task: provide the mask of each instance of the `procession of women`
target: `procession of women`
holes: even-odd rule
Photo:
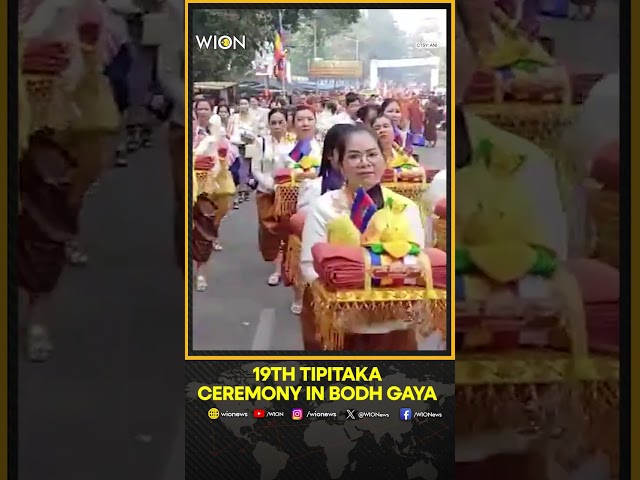
[[[207,312],[200,310],[198,298],[228,279],[228,274],[217,276],[216,263],[226,252],[224,218],[249,207],[256,209],[255,231],[256,252],[241,252],[271,266],[264,280],[269,287],[289,288],[291,299],[289,312],[300,318],[300,339],[305,349],[414,350],[419,348],[443,351],[446,347],[445,313],[446,309],[446,228],[441,231],[439,245],[433,222],[447,223],[446,211],[435,214],[436,203],[445,204],[447,191],[446,169],[437,172],[424,167],[415,151],[424,146],[435,147],[438,136],[435,124],[442,119],[425,113],[416,94],[386,98],[349,92],[334,99],[295,94],[289,98],[240,98],[235,106],[217,103],[198,94],[193,103],[193,225],[191,242],[195,313],[199,322],[207,319]],[[323,309],[320,297],[359,291],[365,299],[368,295],[373,309],[379,303],[381,312],[365,320],[359,305],[345,306],[344,315],[354,326],[336,329],[334,315]],[[376,295],[392,291],[392,287],[408,296],[402,302],[377,302]],[[378,269],[372,274],[364,263],[372,260]],[[347,275],[338,280],[333,273],[345,267]],[[392,228],[399,231],[393,239]]]
[[[536,31],[522,26],[535,24],[536,10],[510,9],[489,0],[457,2],[456,21],[456,93],[450,100],[455,138],[455,212],[447,212],[447,169],[429,169],[429,156],[446,138],[436,128],[444,116],[407,91],[371,97],[352,91],[334,99],[313,96],[241,98],[232,106],[203,97],[185,100],[181,45],[171,40],[158,53],[158,79],[173,107],[164,117],[171,170],[175,216],[173,228],[176,263],[192,286],[194,316],[214,327],[210,337],[193,342],[214,342],[217,328],[240,331],[248,325],[236,316],[246,303],[253,310],[256,301],[246,287],[257,273],[275,307],[256,330],[255,350],[268,350],[261,337],[268,335],[297,338],[298,350],[317,352],[414,352],[421,350],[444,355],[456,346],[456,478],[478,478],[489,467],[509,478],[521,477],[534,464],[570,473],[579,466],[597,466],[598,479],[615,478],[619,464],[619,347],[620,341],[619,74],[578,75],[553,56]],[[91,253],[79,242],[83,219],[93,214],[85,201],[112,165],[126,166],[125,109],[119,63],[127,35],[103,2],[71,2],[65,7],[46,1],[25,5],[21,17],[19,98],[20,194],[18,233],[18,278],[29,299],[24,338],[25,358],[38,363],[49,359],[54,349],[48,315],[33,315],[58,288],[64,267],[82,268],[90,263]],[[231,284],[237,308],[221,312],[215,301],[201,302]],[[227,240],[229,230],[250,222],[251,239]],[[229,253],[264,268],[239,269],[223,261]],[[170,2],[178,31],[184,23],[181,2]],[[293,317],[292,329],[276,329],[278,318]],[[449,305],[455,300],[456,330],[450,330]],[[184,126],[185,111],[192,114],[193,124]],[[185,259],[185,227],[191,230]],[[455,246],[447,243],[455,223]],[[191,145],[192,161],[185,157],[185,145]],[[139,185],[139,201],[145,200],[144,185]],[[186,200],[192,217],[184,218]],[[453,283],[456,299],[448,296]]]

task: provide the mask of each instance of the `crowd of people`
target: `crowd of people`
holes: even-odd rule
[[[318,278],[313,266],[311,247],[326,237],[327,224],[345,212],[336,208],[336,202],[350,205],[357,188],[363,186],[381,209],[386,200],[406,204],[412,235],[420,248],[432,245],[431,229],[427,227],[429,215],[414,202],[381,186],[385,170],[396,167],[424,173],[424,169],[413,154],[414,146],[425,133],[422,125],[411,122],[402,102],[395,98],[379,99],[350,92],[336,101],[301,95],[288,99],[240,98],[233,108],[223,102],[218,104],[198,94],[193,102],[193,180],[194,224],[192,245],[196,292],[205,292],[208,286],[207,268],[213,252],[223,250],[219,232],[222,221],[232,207],[236,209],[249,200],[254,190],[258,216],[258,244],[262,259],[274,266],[266,281],[271,287],[283,283],[283,257],[286,253],[289,220],[275,213],[276,194],[279,171],[297,169],[303,157],[316,161],[315,166],[297,177],[300,183],[297,201],[297,212],[307,217],[300,256],[300,275],[308,285]],[[375,342],[365,333],[356,344],[361,349],[415,349],[417,340],[413,328],[407,328],[400,318],[386,327],[388,335],[374,335]],[[302,316],[305,347],[311,349],[319,349],[309,318],[310,300],[304,301],[306,289],[294,284],[291,312]],[[446,169],[435,175],[428,194],[438,200],[446,196]],[[438,332],[433,341],[434,348],[443,348],[443,332]],[[366,346],[361,338],[369,338]]]

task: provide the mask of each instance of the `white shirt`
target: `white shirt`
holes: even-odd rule
[[[252,158],[252,173],[258,184],[257,190],[266,193],[272,193],[274,190],[274,173],[281,168],[287,168],[291,166],[292,162],[288,155],[295,145],[290,142],[284,141],[276,142],[271,135],[258,139],[260,153]]]
[[[434,176],[425,194],[425,198],[429,207],[432,211],[439,200],[443,199],[447,198],[447,170],[441,170]]]
[[[303,182],[299,187],[297,206],[297,212],[302,213],[306,213],[315,200],[319,198],[322,194],[322,178],[320,177],[313,179],[309,179]]]
[[[339,124],[349,124],[356,125],[357,122],[351,118],[351,116],[346,112],[342,112],[334,117],[334,125]]]
[[[254,138],[258,136],[259,130],[258,120],[253,114],[249,113],[245,119],[239,113],[233,114],[233,130],[231,134],[231,143],[238,145],[244,145],[245,143],[242,139],[242,134],[245,132],[253,134]]]
[[[313,266],[312,248],[315,244],[327,242],[327,225],[333,220],[348,215],[350,210],[350,203],[344,190],[342,189],[327,192],[314,200],[308,209],[302,235],[302,243],[300,261],[300,269],[304,282],[311,283],[319,277]],[[412,201],[405,211],[412,229],[414,238],[419,242],[419,247],[423,250],[425,236],[419,209]],[[372,334],[389,332],[408,328],[410,324],[400,320],[378,324],[374,326],[364,326],[352,333],[365,333]]]
[[[317,129],[325,133],[335,124],[336,119],[336,115],[333,115],[329,110],[325,110],[319,114],[316,121]]]

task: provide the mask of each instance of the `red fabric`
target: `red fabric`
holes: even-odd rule
[[[351,247],[332,245],[325,243],[318,243],[312,247],[312,254],[314,261],[314,268],[323,283],[334,288],[343,289],[355,289],[363,287],[365,274],[363,253],[361,247]]]
[[[277,170],[274,173],[274,181],[277,185],[278,184],[286,183],[291,181],[291,169],[282,168]]]
[[[434,287],[440,289],[446,289],[447,285],[447,253],[437,248],[427,248],[425,252],[429,258],[431,264]]]
[[[329,287],[337,289],[356,289],[363,288],[365,275],[365,265],[362,248],[333,245],[325,243],[318,243],[312,247],[312,254],[314,261],[314,268],[323,283]],[[441,250],[430,248],[425,251],[431,262],[433,280],[435,288],[446,288],[447,276],[447,254]]]
[[[437,202],[435,207],[434,210],[435,215],[436,215],[441,218],[446,218],[447,214],[447,199],[442,199]]]
[[[295,213],[290,217],[289,226],[289,231],[293,234],[301,238],[305,220],[306,218],[305,214],[301,213]]]
[[[58,74],[66,69],[70,62],[67,45],[60,42],[51,42],[40,40],[31,40],[26,44],[23,56],[22,67],[23,73],[32,74],[49,74],[53,75]]]
[[[594,161],[591,168],[591,177],[603,186],[607,190],[619,191],[619,141],[615,140],[607,144],[596,152]]]
[[[194,170],[201,170],[208,171],[212,169],[215,163],[215,159],[209,156],[200,156],[194,159]]]
[[[619,302],[620,292],[620,280],[619,271],[615,268],[607,264],[594,259],[588,259],[576,259],[568,261],[568,268],[574,274],[581,289],[583,299],[585,304],[594,304],[615,302]]]

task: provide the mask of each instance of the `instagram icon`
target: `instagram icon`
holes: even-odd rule
[[[292,420],[296,420],[297,421],[302,420],[303,416],[303,410],[299,408],[295,408],[293,409],[292,410]]]

